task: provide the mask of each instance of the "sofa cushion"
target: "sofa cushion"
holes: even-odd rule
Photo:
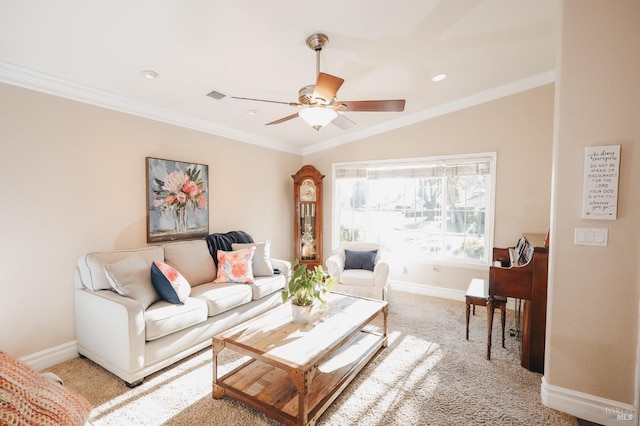
[[[144,309],[160,298],[151,281],[150,266],[144,258],[139,254],[134,254],[124,259],[104,266],[107,277],[113,288],[117,292],[121,295],[134,299],[141,303]]]
[[[254,245],[243,249],[229,252],[220,250],[217,251],[218,267],[217,276],[215,282],[220,283],[230,282],[235,283],[242,283],[253,284],[254,280],[252,264],[252,260],[255,249]]]
[[[346,285],[366,287],[370,287],[374,285],[374,277],[373,272],[368,270],[362,269],[349,269],[343,271],[340,275],[340,283]]]
[[[266,277],[256,277],[254,284],[249,286],[252,292],[252,299],[257,300],[263,297],[273,293],[284,288],[285,286],[285,277],[282,275],[274,275]]]
[[[192,288],[191,297],[196,298],[203,301],[207,304],[209,317],[222,313],[249,302],[252,300],[252,293],[251,286],[242,284],[230,283],[208,283]]]
[[[238,250],[252,246],[256,248],[253,256],[252,263],[253,273],[254,277],[265,276],[270,276],[274,275],[270,252],[270,239],[263,242],[251,243],[232,243],[232,250]]]
[[[164,253],[164,261],[176,269],[185,277],[192,287],[213,281],[216,277],[216,267],[205,240],[194,240],[192,241],[182,241],[174,242],[163,245]]]
[[[189,297],[185,300],[183,304],[173,304],[163,300],[157,302],[153,304],[144,312],[145,330],[145,339],[148,341],[154,340],[172,333],[189,327],[207,320],[207,306],[205,302],[201,300]]]
[[[162,248],[157,246],[150,246],[145,248],[130,250],[122,250],[106,252],[95,252],[89,253],[79,258],[77,263],[81,278],[84,285],[91,290],[109,290],[113,288],[106,275],[104,268],[105,265],[115,263],[128,257],[134,254],[139,254],[147,261],[150,266],[153,261],[164,261],[164,252]]]
[[[187,280],[176,269],[165,263],[154,261],[151,267],[151,280],[154,287],[159,294],[161,298],[171,303],[178,304],[183,303],[190,293],[191,288]]]
[[[345,249],[345,269],[363,269],[373,271],[375,263],[375,259],[377,254],[377,250],[351,250]]]

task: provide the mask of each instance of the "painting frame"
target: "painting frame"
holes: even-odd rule
[[[146,213],[147,243],[203,238],[209,234],[209,182],[208,165],[153,157],[145,157],[147,206]]]

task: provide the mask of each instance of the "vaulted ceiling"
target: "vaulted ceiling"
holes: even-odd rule
[[[107,2],[30,0],[1,0],[0,5],[0,81],[34,89],[289,152],[308,153],[420,121],[447,112],[552,82],[554,78],[558,2],[551,0],[363,0],[308,2],[297,0],[258,1],[252,0],[217,1],[113,0]],[[356,125],[346,130],[330,124],[316,132],[299,117],[270,127],[267,123],[295,113],[301,109],[285,103],[298,101],[298,89],[316,82],[316,53],[306,45],[307,36],[319,32],[328,35],[329,41],[320,54],[320,71],[345,79],[337,95],[338,100],[406,99],[404,112],[344,112]],[[218,101],[205,95],[214,90],[228,96]],[[281,101],[277,103],[233,99],[239,97]],[[143,77],[145,69],[158,73],[156,80]],[[447,78],[435,83],[431,77],[443,72]]]

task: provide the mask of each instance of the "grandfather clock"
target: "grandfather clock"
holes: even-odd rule
[[[294,204],[295,208],[294,233],[295,258],[310,269],[317,265],[322,266],[322,180],[325,176],[320,173],[316,168],[310,165],[305,165],[293,176],[294,182]]]

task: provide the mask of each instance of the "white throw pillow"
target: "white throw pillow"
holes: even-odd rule
[[[273,267],[270,256],[270,239],[263,242],[251,243],[232,243],[232,250],[238,250],[252,246],[256,248],[254,253],[252,262],[253,274],[255,276],[270,276],[274,275],[273,271]]]
[[[140,254],[135,254],[118,262],[105,265],[104,267],[106,275],[114,290],[121,295],[137,300],[145,309],[160,298],[151,281],[151,266]]]

